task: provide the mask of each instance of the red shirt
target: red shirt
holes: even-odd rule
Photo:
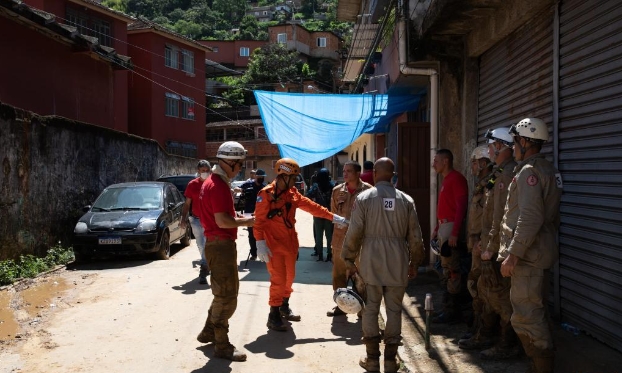
[[[373,171],[371,170],[367,170],[362,173],[361,172],[360,179],[363,181],[369,183],[369,184],[374,185],[373,175]]]
[[[237,228],[221,228],[216,224],[215,217],[216,213],[226,213],[235,218],[235,213],[233,199],[229,185],[217,174],[211,174],[203,183],[200,190],[199,199],[199,216],[201,224],[204,229],[204,233],[205,237],[216,236],[223,238],[235,240],[237,237]]]
[[[452,170],[443,180],[438,200],[437,211],[437,219],[454,223],[451,235],[458,237],[463,221],[466,214],[468,201],[468,186],[466,178],[456,170]]]
[[[201,180],[199,176],[189,182],[184,193],[184,197],[191,199],[192,203],[191,204],[191,214],[196,217],[200,216],[199,198],[202,184],[203,184],[203,180]]]

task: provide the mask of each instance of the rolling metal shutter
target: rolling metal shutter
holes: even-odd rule
[[[507,127],[526,117],[539,117],[547,123],[552,123],[553,77],[553,9],[550,9],[520,28],[486,52],[480,58],[480,69],[478,119],[478,142],[482,144],[486,130],[503,126]],[[548,143],[542,152],[552,154],[552,144]]]
[[[580,0],[562,1],[560,8],[559,168],[564,178],[564,190],[561,207],[560,248],[560,290],[562,318],[575,325],[614,348],[622,351],[622,230],[622,2],[615,0],[602,1],[597,4]]]

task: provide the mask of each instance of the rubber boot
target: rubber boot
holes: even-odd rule
[[[398,371],[400,365],[397,359],[398,344],[386,344],[384,352],[385,352],[384,361],[384,372],[389,373],[394,373]]]
[[[207,276],[208,276],[210,272],[208,267],[207,264],[201,264],[200,268],[199,277],[199,283],[202,284],[207,284]]]
[[[501,327],[501,336],[497,344],[493,347],[480,352],[480,358],[487,360],[499,360],[511,358],[518,356],[520,353],[520,346],[519,348],[517,337],[509,321],[508,320],[507,324]]]
[[[379,341],[365,341],[366,349],[366,356],[364,356],[360,359],[359,364],[362,368],[366,369],[369,372],[380,372],[380,354]]]
[[[494,313],[487,312],[479,314],[479,327],[471,338],[461,339],[458,342],[459,348],[467,350],[479,350],[486,349],[492,346],[494,342],[493,338],[496,322],[497,324],[497,318]]]
[[[289,298],[283,298],[283,302],[281,306],[279,307],[279,311],[281,316],[289,321],[295,321],[297,322],[301,320],[301,316],[299,315],[295,315],[289,306]]]
[[[432,323],[440,323],[442,324],[446,323],[450,325],[456,324],[462,322],[462,313],[459,304],[457,300],[459,294],[449,294],[447,303],[443,312],[437,316],[432,319]]]
[[[279,307],[275,306],[271,306],[267,324],[267,327],[272,330],[279,331],[287,331],[287,326],[283,323],[280,312],[279,311]]]

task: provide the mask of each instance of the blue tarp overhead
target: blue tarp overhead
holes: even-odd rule
[[[411,95],[398,96],[382,94],[371,95],[367,94],[357,95],[335,94],[310,94],[254,91],[267,135],[271,142],[278,145],[281,156],[294,159],[303,166],[325,159],[344,149],[364,133],[381,133],[388,132],[390,122],[402,113],[417,108],[421,96]]]

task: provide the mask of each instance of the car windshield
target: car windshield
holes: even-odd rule
[[[162,191],[160,187],[154,186],[122,186],[120,187],[106,188],[93,204],[93,211],[132,210],[149,210],[162,208]]]

